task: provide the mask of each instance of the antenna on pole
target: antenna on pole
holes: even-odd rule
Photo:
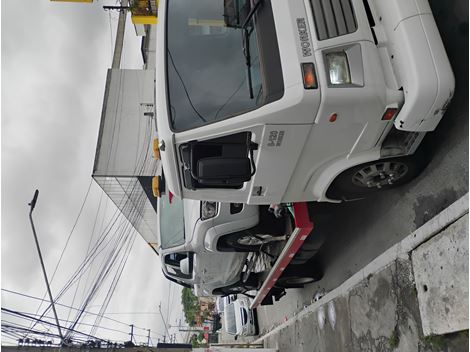
[[[62,345],[64,342],[64,337],[61,330],[51,291],[50,288],[48,279],[43,260],[36,232],[33,221],[32,214],[37,202],[39,192],[36,188],[32,201],[28,204],[30,208],[29,216],[35,241],[44,277],[48,293],[56,322],[57,327]]]

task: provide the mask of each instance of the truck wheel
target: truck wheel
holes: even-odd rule
[[[315,263],[315,264],[311,266],[303,265],[290,265],[283,273],[276,283],[276,287],[287,288],[303,288],[304,285],[318,281],[323,277],[323,272],[319,264]]]
[[[301,248],[301,249],[311,251],[318,251],[322,246],[325,241],[325,234],[321,232],[316,232],[315,227],[312,233],[306,238]]]
[[[255,330],[255,336],[258,336],[260,332],[259,324],[258,322],[258,318],[257,309],[255,309],[257,308],[253,309],[254,320]]]
[[[379,160],[359,165],[349,169],[338,175],[327,191],[327,197],[334,199],[343,199],[345,200],[365,197],[370,194],[383,190],[385,190],[400,186],[410,181],[418,175],[423,169],[425,165],[424,158],[419,158],[413,155],[411,156],[399,157]]]
[[[271,235],[261,234],[256,234],[249,231],[240,232],[225,236],[222,240],[224,241],[222,248],[230,248],[233,250],[240,252],[256,252],[260,250],[263,244],[267,243],[272,237]]]
[[[219,288],[214,290],[213,293],[215,295],[227,296],[231,294],[240,294],[246,291],[246,288],[241,286],[227,286],[229,287],[225,287]]]
[[[305,249],[302,247],[296,254],[292,259],[290,263],[296,265],[300,265],[305,263],[315,256],[318,251],[319,250],[313,250]]]
[[[254,289],[258,289],[259,285],[259,275],[256,273],[252,273],[248,278],[246,282],[239,281],[229,286],[218,288],[213,291],[214,295],[221,295],[226,296],[232,294],[240,294]]]

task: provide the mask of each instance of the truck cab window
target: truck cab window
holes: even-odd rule
[[[174,131],[182,131],[236,115],[257,108],[263,104],[263,90],[255,15],[250,18],[244,29],[234,19],[243,20],[251,6],[250,0],[237,0],[237,6],[226,7],[222,0],[202,0],[189,4],[185,0],[171,0],[168,5],[167,32],[167,70],[170,122]],[[259,6],[257,12],[264,11],[263,6]],[[223,15],[228,12],[232,13],[230,17]]]
[[[175,196],[170,203],[169,196],[165,194],[161,197],[160,208],[157,214],[159,216],[160,226],[160,237],[162,250],[178,246],[184,244],[185,235],[184,226],[184,212],[183,201]]]

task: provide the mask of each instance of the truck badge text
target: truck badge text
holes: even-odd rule
[[[270,131],[268,139],[268,143],[267,146],[270,147],[277,147],[281,146],[282,142],[284,137],[285,131],[277,131],[273,130],[275,131]]]
[[[312,54],[312,50],[306,23],[305,18],[297,18],[297,24],[300,43],[301,48],[303,57],[311,56]]]

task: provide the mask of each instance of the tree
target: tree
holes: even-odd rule
[[[183,310],[185,315],[185,319],[187,323],[192,327],[195,323],[195,316],[200,312],[200,308],[199,306],[197,297],[192,293],[191,289],[187,288],[183,288],[182,293],[181,299],[182,299]]]

